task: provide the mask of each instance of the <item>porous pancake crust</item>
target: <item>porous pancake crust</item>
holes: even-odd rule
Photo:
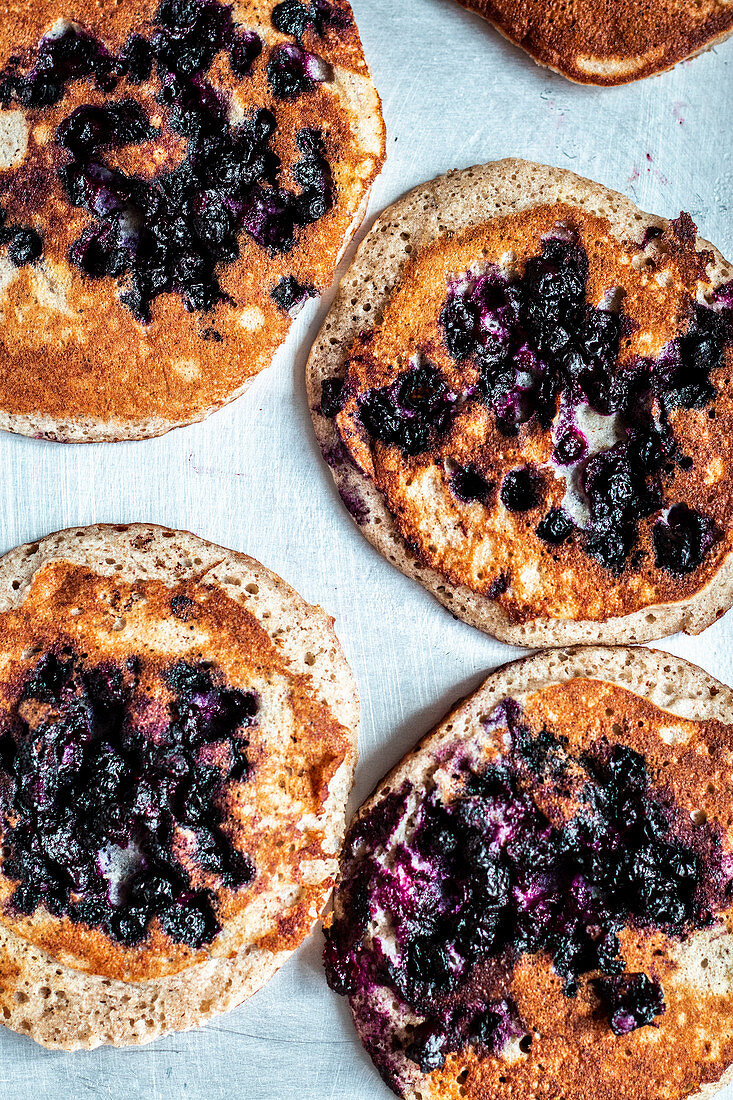
[[[170,757],[170,719],[178,706],[171,669],[203,671],[204,694],[212,682],[252,704],[253,717],[244,721],[246,768],[211,796],[219,811],[217,831],[247,863],[235,883],[208,872],[196,849],[207,807],[175,825],[186,785],[167,804],[174,820],[168,859],[171,871],[188,869],[191,890],[203,888],[215,911],[218,931],[194,938],[167,930],[157,917],[130,942],[103,922],[116,917],[114,909],[89,924],[73,916],[74,891],[55,916],[42,900],[18,908],[18,876],[0,873],[0,922],[3,944],[0,989],[6,1023],[47,1044],[68,1047],[144,1041],[172,1028],[187,1027],[242,1000],[257,988],[307,934],[329,893],[355,754],[356,699],[350,676],[325,615],[303,603],[288,587],[252,560],[185,534],[139,524],[124,528],[75,529],[12,552],[0,565],[3,607],[0,617],[0,709],[4,731],[18,730],[18,715],[37,732],[36,745],[47,744],[56,710],[66,707],[73,743],[74,701],[29,702],[28,683],[50,653],[63,662],[71,654],[83,670],[135,670],[137,685],[126,719]],[[177,756],[215,767],[226,753],[218,722],[211,733],[177,735]],[[3,780],[4,863],[14,859],[20,803],[8,803],[7,780]],[[145,875],[146,842],[143,864],[122,869],[121,909],[136,871]],[[122,996],[143,1006],[115,1019]],[[68,787],[74,764],[66,754],[59,774]],[[223,697],[215,692],[193,704],[216,707]]]
[[[727,0],[704,0],[700,3],[689,3],[684,0],[614,0],[573,0],[569,3],[556,0],[547,3],[536,0],[459,0],[467,7],[489,19],[505,36],[528,52],[534,59],[576,82],[599,85],[619,85],[656,74],[726,38],[733,29],[733,13]]]
[[[232,126],[247,118],[255,107],[272,109],[278,126],[268,146],[282,160],[281,184],[297,193],[300,189],[291,172],[303,155],[295,140],[304,127],[320,131],[333,178],[333,206],[317,220],[299,229],[292,250],[270,252],[243,229],[238,233],[239,258],[217,267],[222,296],[211,309],[187,311],[182,294],[166,291],[152,301],[150,323],[141,323],[121,301],[130,277],[91,277],[69,260],[69,248],[95,220],[89,210],[71,204],[57,170],[69,162],[69,152],[54,139],[59,126],[79,105],[105,105],[125,99],[139,103],[159,134],[152,140],[104,151],[103,162],[144,178],[174,170],[187,155],[188,138],[170,127],[171,110],[155,101],[161,86],[154,67],[151,77],[137,84],[123,78],[111,92],[98,90],[91,79],[72,79],[58,105],[26,108],[11,96],[0,114],[0,203],[7,225],[31,227],[42,235],[44,252],[38,261],[16,268],[0,247],[0,427],[64,441],[133,438],[159,434],[178,424],[195,421],[240,394],[254,375],[268,365],[290,326],[289,302],[279,306],[271,295],[283,277],[292,277],[312,295],[329,285],[337,258],[359,221],[384,154],[384,133],[380,110],[348,2],[333,5],[338,17],[319,32],[309,23],[300,38],[304,49],[317,54],[330,77],[289,98],[275,95],[266,73],[273,49],[283,44],[298,47],[294,36],[279,32],[272,23],[273,2],[240,1],[230,8],[238,30],[255,32],[264,46],[244,76],[234,74],[225,50],[217,52],[206,78],[224,98]],[[39,41],[61,20],[72,20],[117,56],[132,34],[151,37],[159,0],[61,7],[56,0],[0,5],[4,31],[0,48],[0,70],[15,56],[23,73],[32,64]]]
[[[413,830],[420,821],[420,800],[452,800],[460,790],[459,776],[465,766],[478,775],[487,762],[501,766],[511,759],[511,737],[501,716],[509,698],[515,701],[533,738],[554,736],[572,758],[621,746],[643,756],[652,785],[676,814],[675,837],[699,849],[730,879],[733,848],[730,786],[727,780],[732,751],[733,694],[692,665],[658,651],[590,648],[538,654],[494,672],[477,692],[456,707],[380,785],[358,813],[348,832],[335,906],[334,935],[369,912],[360,973],[369,974],[367,955],[375,936],[392,959],[398,955],[399,927],[389,922],[389,903],[409,906],[409,870],[430,872],[415,857]],[[488,972],[486,987],[476,986],[466,1008],[492,1001],[499,985],[519,1022],[494,1054],[477,1040],[446,1056],[444,1066],[425,1073],[404,1054],[404,1034],[419,1035],[420,1009],[405,1011],[388,980],[383,987],[366,980],[350,1001],[361,1039],[395,1092],[410,1098],[569,1100],[610,1100],[621,1095],[648,1100],[711,1096],[727,1076],[733,1057],[730,1020],[733,971],[733,922],[729,891],[710,926],[678,936],[636,924],[619,933],[626,972],[645,973],[662,987],[666,1008],[649,1024],[615,1035],[606,1016],[594,972],[569,992],[548,955],[522,954],[509,976]],[[551,765],[538,778],[534,798],[553,822],[592,811],[574,787],[571,772],[559,780]],[[354,912],[347,882],[365,855],[379,859],[381,894],[361,894]],[[700,835],[707,830],[716,838],[708,848]],[[392,868],[394,894],[384,888]]]
[[[532,643],[590,639],[592,622],[614,639],[653,637],[664,631],[667,604],[682,610],[698,601],[714,616],[727,606],[727,564],[731,551],[733,345],[728,337],[707,395],[665,397],[680,381],[644,382],[618,421],[612,396],[570,398],[566,382],[549,398],[543,397],[544,376],[527,344],[515,351],[510,383],[499,382],[487,395],[482,352],[457,355],[445,322],[447,306],[474,293],[470,280],[488,280],[485,297],[532,277],[549,246],[560,251],[559,271],[572,254],[588,259],[581,315],[619,329],[615,366],[599,368],[597,379],[604,387],[614,371],[622,385],[642,363],[649,379],[691,327],[696,309],[712,317],[731,268],[683,219],[673,224],[640,212],[624,198],[569,174],[515,160],[448,175],[415,191],[386,212],[364,242],[312,352],[308,368],[311,405],[322,448],[347,507],[370,540],[462,617],[506,640]],[[674,443],[656,462],[654,497],[627,512],[629,536],[615,560],[593,531],[602,510],[624,509],[615,475],[593,473],[622,454],[640,414],[652,425],[665,422]],[[709,515],[716,535],[700,540],[698,557],[672,563],[662,550],[661,524],[674,504]],[[506,484],[527,469],[533,486],[529,501],[513,501]],[[567,424],[584,457],[562,462],[558,449]],[[396,403],[398,421],[378,420],[375,395]],[[423,369],[435,381],[412,397],[403,390]],[[505,326],[508,299],[482,324]],[[647,413],[641,414],[648,384],[656,391]],[[547,530],[546,516],[564,525],[558,534]],[[612,541],[623,523],[605,525]],[[415,436],[422,416],[427,425],[425,438]],[[705,596],[718,584],[726,595]]]

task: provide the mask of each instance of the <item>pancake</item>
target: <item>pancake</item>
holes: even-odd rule
[[[733,826],[730,767],[733,756],[733,692],[692,665],[665,653],[641,649],[595,647],[540,653],[498,670],[443,720],[384,780],[352,821],[344,845],[324,961],[330,985],[349,999],[360,1040],[391,1088],[405,1098],[467,1100],[660,1100],[709,1097],[730,1077],[733,1058]]]
[[[50,1048],[73,1049],[140,1043],[196,1025],[241,1003],[265,982],[307,935],[331,891],[355,759],[358,701],[354,682],[327,617],[253,559],[181,532],[144,524],[70,529],[15,549],[0,560],[0,825],[0,1006],[2,1023]]]
[[[316,433],[343,500],[366,537],[406,574],[416,578],[457,616],[505,641],[532,646],[598,641],[639,641],[682,630],[696,634],[730,607],[733,497],[733,271],[713,246],[699,239],[687,214],[671,222],[640,212],[628,199],[571,173],[514,159],[454,172],[419,187],[384,212],[360,246],[308,359],[308,392]]]
[[[573,81],[592,85],[618,85],[654,75],[724,40],[733,32],[733,12],[728,0],[702,0],[693,4],[678,0],[647,0],[642,5],[635,0],[574,0],[570,2],[534,0],[513,3],[509,0],[459,0],[463,5],[490,20],[503,35],[526,51],[537,62],[553,69]]]
[[[270,364],[300,306],[330,284],[338,258],[362,218],[370,188],[384,157],[384,123],[347,0],[239,0],[230,6],[219,0],[77,1],[69,7],[52,0],[0,3],[4,31],[0,45],[0,428],[61,442],[145,438],[200,419],[241,394],[256,374]]]

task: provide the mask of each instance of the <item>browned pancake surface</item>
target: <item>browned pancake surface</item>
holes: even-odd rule
[[[249,76],[234,78],[224,53],[217,56],[208,77],[226,95],[236,116],[260,106],[273,109],[279,125],[270,145],[284,163],[283,185],[298,189],[288,173],[301,156],[295,145],[295,133],[307,126],[323,132],[337,196],[332,209],[318,221],[298,231],[294,250],[272,256],[242,230],[239,258],[219,271],[224,298],[211,311],[187,313],[179,293],[162,294],[152,302],[152,322],[142,325],[119,300],[120,290],[115,279],[86,277],[68,259],[69,246],[93,220],[88,212],[70,204],[56,172],[70,158],[53,140],[58,125],[77,106],[130,97],[142,103],[154,124],[165,123],[167,111],[154,102],[159,86],[156,75],[138,87],[124,80],[110,97],[96,90],[89,80],[71,82],[58,106],[21,112],[15,103],[0,121],[20,134],[21,156],[0,172],[0,202],[8,222],[32,226],[44,236],[43,261],[17,270],[4,260],[0,280],[0,410],[5,428],[57,438],[121,438],[159,434],[178,423],[193,422],[238,394],[253,376],[268,365],[287,332],[291,319],[270,296],[283,275],[320,290],[329,285],[336,259],[351,232],[383,157],[383,124],[348,2],[338,2],[346,25],[327,29],[323,37],[308,27],[302,42],[332,64],[337,78],[291,100],[275,99],[267,83],[266,68],[271,45],[293,40],[275,31],[269,19],[275,3],[242,0],[233,7],[234,20],[244,29],[256,30],[266,43]],[[0,4],[4,31],[0,45],[0,69],[12,55],[31,60],[38,41],[60,17],[73,18],[116,54],[132,32],[149,32],[158,0],[59,7],[57,0]],[[185,156],[186,141],[164,125],[158,140],[108,153],[108,162],[140,175],[174,168]]]
[[[601,85],[621,84],[653,75],[727,37],[733,29],[733,12],[727,0],[642,0],[516,0],[459,0],[462,4],[489,19],[509,39],[524,49],[537,61],[550,67],[577,82]]]

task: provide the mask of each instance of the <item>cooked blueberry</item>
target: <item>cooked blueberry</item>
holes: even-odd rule
[[[301,305],[310,297],[315,296],[316,292],[314,286],[301,284],[292,275],[282,277],[278,283],[271,291],[271,296],[275,302],[284,312],[288,312],[294,308]]]
[[[412,1041],[405,1049],[406,1056],[412,1061],[418,1064],[423,1073],[429,1073],[436,1069],[442,1068],[445,1063],[445,1056],[444,1049],[446,1045],[446,1035],[437,1030],[430,1030]]]
[[[239,76],[244,76],[249,73],[254,62],[262,51],[262,41],[257,33],[250,31],[246,31],[237,35],[230,47],[230,64],[233,72]]]
[[[463,297],[449,298],[443,307],[440,316],[440,322],[444,330],[444,337],[449,353],[460,362],[476,352],[477,346],[476,332],[479,321],[479,314],[478,307]]]
[[[329,379],[323,379],[321,387],[321,400],[320,409],[323,416],[330,419],[336,416],[341,410],[345,401],[346,395],[344,387],[344,380],[339,378],[333,378]]]
[[[683,575],[693,572],[700,567],[716,540],[715,524],[708,518],[685,504],[677,504],[670,509],[666,521],[660,520],[654,524],[652,532],[655,554],[655,565],[673,574]]]
[[[522,512],[530,510],[537,506],[540,500],[541,482],[536,472],[528,467],[521,467],[508,472],[503,479],[499,495],[501,502],[507,510],[514,512]]]
[[[582,434],[573,429],[567,429],[558,439],[555,445],[553,456],[554,460],[561,465],[569,465],[574,463],[584,456],[587,449],[587,443]]]
[[[610,1025],[614,1033],[619,1036],[625,1035],[640,1027],[654,1023],[655,1018],[665,1012],[665,1004],[662,989],[658,982],[651,981],[645,973],[634,973],[599,979],[598,985],[609,1016]]]
[[[41,257],[43,250],[43,244],[41,236],[33,229],[26,227],[19,227],[11,231],[7,251],[8,258],[14,266],[19,267],[32,263]]]
[[[471,466],[458,466],[451,475],[449,480],[451,489],[459,499],[467,502],[476,501],[486,503],[492,494],[493,486],[478,470]]]
[[[538,525],[536,531],[540,538],[552,545],[560,545],[568,540],[572,535],[574,528],[572,521],[566,512],[561,508],[552,508]]]
[[[210,902],[205,897],[195,902],[177,902],[160,914],[160,921],[163,931],[173,940],[198,949],[212,940],[220,928]]]
[[[393,385],[370,391],[361,398],[359,408],[360,419],[371,436],[383,442],[397,445],[407,455],[416,455],[427,449],[431,440],[444,434],[450,425],[455,397],[438,370],[430,364],[422,364],[414,367],[399,378]]]
[[[330,65],[317,55],[308,52],[298,45],[286,43],[272,48],[267,68],[268,82],[275,96],[284,99],[292,99],[312,90],[317,83],[331,80],[333,75]]]
[[[39,73],[17,82],[15,86],[15,94],[18,101],[22,106],[33,109],[52,106],[59,102],[63,98],[64,88],[62,83],[43,73]]]
[[[149,139],[154,133],[142,107],[134,101],[128,100],[106,107],[79,107],[61,123],[57,130],[56,141],[69,150],[77,157],[84,159],[98,146],[136,144]]]
[[[171,599],[171,610],[174,616],[184,621],[188,621],[191,618],[195,608],[195,602],[188,597],[182,594],[178,594]]]
[[[150,43],[140,35],[131,35],[123,47],[119,57],[119,64],[121,71],[127,75],[127,79],[132,83],[137,84],[141,83],[151,76],[154,53]]]
[[[297,38],[301,38],[312,21],[312,13],[309,5],[298,0],[284,0],[275,6],[272,12],[272,22],[276,29],[283,33]]]

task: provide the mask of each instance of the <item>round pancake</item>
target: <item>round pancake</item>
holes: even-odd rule
[[[241,394],[254,376],[269,365],[302,303],[329,285],[339,256],[363,216],[371,185],[384,158],[384,125],[348,0],[275,3],[271,0],[146,0],[60,6],[56,0],[0,4],[4,27],[0,57],[0,428],[62,442],[145,438],[197,420]]]
[[[730,606],[733,485],[731,374],[733,367],[733,270],[713,247],[700,239],[686,214],[673,222],[642,213],[628,199],[571,173],[516,159],[454,172],[417,188],[384,212],[360,246],[308,359],[307,384],[316,434],[345,504],[367,538],[406,574],[416,578],[458,617],[510,643],[532,646],[595,641],[640,641],[681,630],[697,634]]]
[[[359,1036],[383,1076],[398,1095],[413,1098],[564,1100],[653,1100],[709,1097],[728,1076],[733,1056],[733,927],[730,765],[733,758],[733,692],[695,667],[665,653],[641,649],[592,647],[539,653],[495,671],[396,767],[359,811],[346,834],[325,957],[329,983],[348,995]]]
[[[647,0],[642,9],[636,0],[574,0],[570,3],[527,0],[520,4],[505,0],[459,0],[463,5],[490,20],[503,35],[526,51],[537,62],[553,69],[574,82],[597,85],[619,85],[656,74],[724,40],[733,31],[733,13],[727,0],[702,0],[698,3],[681,3],[677,0]]]
[[[0,829],[0,1002],[3,1023],[52,1048],[73,1049],[146,1042],[170,1031],[189,1028],[237,1005],[259,988],[308,934],[331,889],[355,760],[358,711],[357,690],[328,618],[253,559],[181,532],[144,524],[70,529],[12,551],[0,560],[0,716]]]

